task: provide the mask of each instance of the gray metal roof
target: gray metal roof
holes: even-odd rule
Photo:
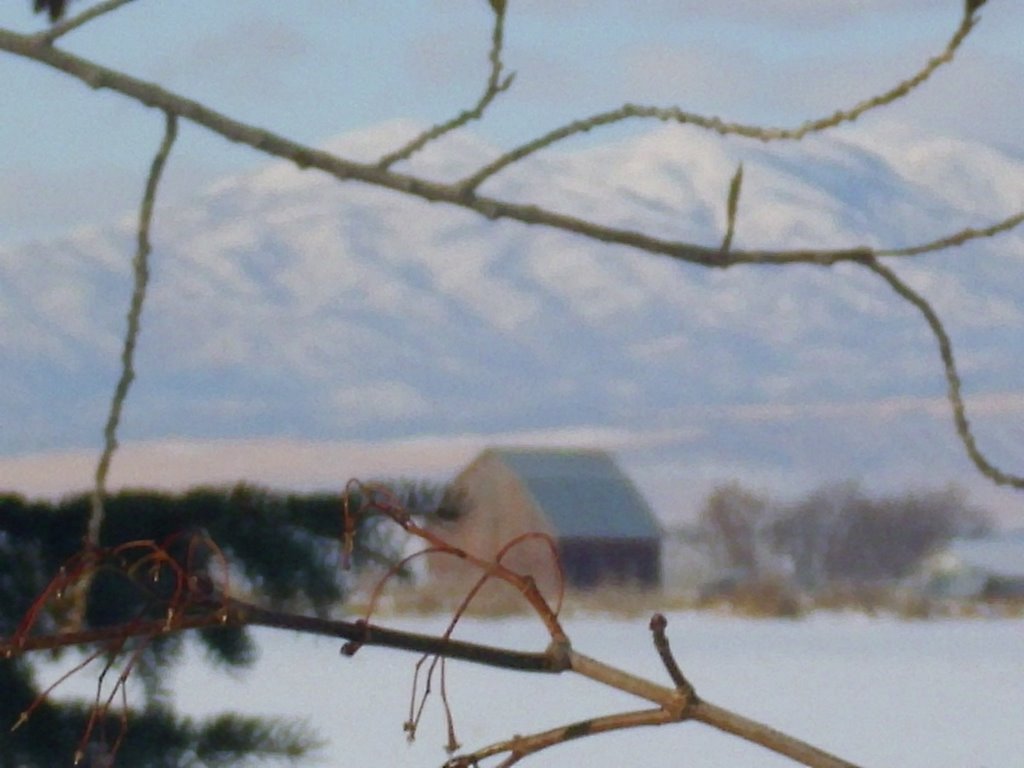
[[[639,539],[661,538],[660,527],[650,507],[628,478],[607,453],[602,451],[495,448],[490,450],[521,478],[537,504],[562,538],[616,538]]]

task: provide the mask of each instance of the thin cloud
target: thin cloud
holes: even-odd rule
[[[871,15],[894,12],[894,3],[890,0],[859,0],[855,2],[822,2],[818,0],[720,0],[710,3],[699,0],[647,0],[643,3],[625,4],[612,0],[520,0],[515,7],[517,12],[560,20],[570,19],[586,13],[602,12],[602,8],[622,9],[623,5],[635,17],[660,19],[663,24],[687,22],[693,24],[706,20],[722,20],[746,23],[771,23],[789,26],[798,25],[802,28],[835,26]],[[939,5],[933,0],[902,0],[895,9],[901,13],[915,13],[936,9]]]
[[[46,170],[12,167],[4,169],[3,182],[0,186],[0,230],[9,227],[25,236],[50,237],[66,234],[69,229],[101,220],[111,220],[138,205],[139,170],[102,165],[62,170]]]
[[[266,98],[268,93],[285,92],[285,79],[275,70],[300,59],[313,50],[312,38],[294,26],[287,26],[270,17],[248,14],[230,28],[213,30],[195,39],[186,55],[166,55],[159,69],[181,83],[201,77],[203,81],[213,81],[262,99]]]
[[[888,420],[912,414],[921,414],[940,419],[948,419],[950,411],[949,400],[943,396],[929,397],[897,397],[857,402],[828,402],[775,404],[769,403],[729,406],[705,411],[710,417],[739,422],[777,422],[813,419],[861,419]],[[1000,392],[967,396],[967,407],[972,415],[990,417],[1024,415],[1024,392]]]
[[[240,70],[244,66],[259,61],[262,73],[267,65],[300,57],[311,48],[311,38],[296,29],[284,26],[270,17],[248,15],[242,19],[237,27],[208,34],[197,39],[193,47],[193,64],[204,67],[229,67]]]
[[[336,421],[344,425],[353,424],[378,423],[407,419],[427,414],[431,411],[431,403],[415,388],[407,383],[395,381],[365,382],[356,386],[337,388],[329,397]]]
[[[646,450],[696,440],[700,433],[691,429],[640,431],[592,426],[539,430],[418,437],[376,441],[321,441],[279,438],[240,440],[167,440],[140,442],[126,441],[116,454],[107,488],[143,487],[178,490],[201,484],[228,484],[244,481],[275,487],[302,488],[320,487],[341,488],[349,478],[369,479],[406,476],[443,478],[451,476],[488,445],[510,445],[542,447],[599,448],[615,451]],[[95,452],[78,450],[0,458],[0,474],[4,479],[5,491],[33,496],[57,496],[90,488],[97,458]]]

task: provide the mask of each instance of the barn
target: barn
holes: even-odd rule
[[[661,584],[661,529],[649,505],[607,452],[597,450],[501,448],[494,447],[484,450],[452,481],[450,493],[458,516],[443,525],[443,536],[471,553],[492,557],[516,537],[529,532],[544,532],[556,543],[566,587],[586,588],[609,583],[651,587]],[[521,572],[530,574],[541,584],[550,586],[557,572],[547,543],[531,538],[516,545],[503,558],[503,562]],[[452,558],[436,558],[431,567],[441,576],[465,576],[465,566]]]

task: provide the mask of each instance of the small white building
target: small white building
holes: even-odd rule
[[[955,539],[924,559],[915,579],[927,593],[938,597],[961,598],[1024,598],[1024,529],[1011,532],[972,539]]]

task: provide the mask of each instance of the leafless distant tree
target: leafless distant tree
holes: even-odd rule
[[[767,497],[745,488],[735,482],[715,488],[704,504],[698,521],[699,539],[708,549],[719,569],[741,575],[746,578],[755,578],[763,569],[771,555],[769,534],[774,524],[775,509]]]
[[[833,581],[861,582],[882,581],[903,578],[934,547],[960,535],[982,533],[988,526],[984,513],[968,504],[965,495],[955,487],[940,490],[872,498],[853,490],[831,505],[841,518],[841,523],[833,528],[835,534],[831,544],[821,556],[826,578]],[[824,495],[827,503],[828,489],[824,489]]]
[[[784,573],[809,590],[837,584],[864,585],[901,579],[934,547],[956,536],[981,534],[991,528],[991,520],[984,511],[969,504],[964,493],[955,487],[921,492],[912,491],[875,497],[868,496],[857,482],[849,481],[827,484],[790,503],[782,503],[732,483],[715,488],[706,501],[699,520],[699,541],[710,550],[719,568],[751,581]]]

